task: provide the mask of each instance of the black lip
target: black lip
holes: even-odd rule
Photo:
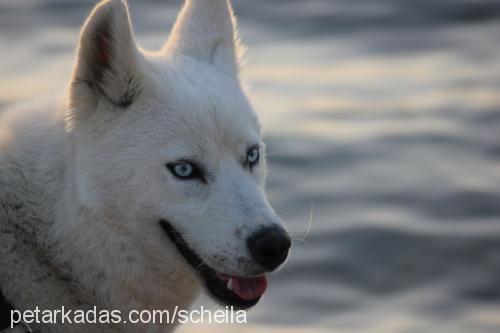
[[[219,303],[241,309],[246,309],[251,307],[258,303],[260,297],[250,300],[245,300],[241,298],[236,294],[226,288],[226,282],[222,280],[217,276],[217,272],[205,263],[187,244],[180,233],[166,220],[160,220],[160,224],[162,228],[181,254],[195,271],[197,271],[210,295]]]

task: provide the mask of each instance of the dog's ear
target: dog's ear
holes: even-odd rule
[[[70,89],[70,104],[77,107],[91,102],[95,104],[101,101],[111,102],[115,107],[124,108],[131,104],[140,90],[142,78],[141,63],[141,54],[135,42],[127,5],[124,0],[105,0],[96,6],[85,23],[81,33],[77,54],[77,60]]]
[[[236,27],[236,22],[231,5],[229,0],[186,0],[183,8],[180,13],[172,30],[170,37],[163,49],[164,52],[170,54],[180,54],[187,55],[216,66],[218,70],[230,74],[237,74],[238,70],[238,61],[243,49],[240,45],[240,42]]]

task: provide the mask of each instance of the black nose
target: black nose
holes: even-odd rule
[[[286,231],[278,227],[267,227],[260,230],[247,239],[247,245],[254,260],[264,267],[270,270],[276,269],[286,258],[291,244],[291,240]]]

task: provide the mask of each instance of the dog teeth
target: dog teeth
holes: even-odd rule
[[[233,280],[232,278],[228,278],[230,279],[228,280],[226,285],[227,289],[231,290],[232,292],[233,288]]]

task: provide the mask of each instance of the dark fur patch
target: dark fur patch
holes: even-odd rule
[[[5,298],[2,291],[0,289],[0,331],[6,328],[11,326],[11,311],[14,310],[12,306]]]
[[[125,90],[119,100],[112,102],[116,105],[120,107],[125,108],[132,104],[135,98],[139,95],[141,91],[141,86],[139,77],[133,75],[133,74],[129,73],[125,83]]]

